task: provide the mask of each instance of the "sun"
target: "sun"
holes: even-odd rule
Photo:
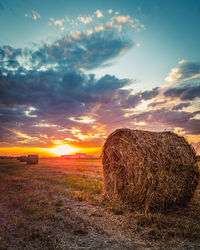
[[[62,145],[59,145],[54,147],[48,150],[50,151],[50,152],[58,156],[71,154],[77,152],[77,149],[70,146],[66,144]]]

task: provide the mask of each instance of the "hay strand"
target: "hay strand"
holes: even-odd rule
[[[192,197],[199,180],[199,174],[195,151],[183,137],[171,132],[153,132],[127,129],[119,129],[109,135],[104,145],[102,154],[103,170],[103,193],[105,198],[119,201],[145,211],[156,210],[162,210],[175,205],[183,205]]]

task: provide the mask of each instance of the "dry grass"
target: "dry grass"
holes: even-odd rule
[[[123,209],[119,204],[105,204],[101,201],[102,177],[101,163],[93,161],[80,161],[56,160],[52,161],[46,160],[41,160],[38,166],[28,166],[24,163],[20,163],[14,160],[0,160],[0,167],[0,249],[110,249],[138,249],[150,247],[155,249],[160,247],[163,249],[179,245],[179,248],[184,249],[200,246],[200,209],[200,186],[197,190],[194,197],[185,208],[180,208],[162,213],[151,213],[147,214]]]
[[[64,165],[62,169],[58,166],[64,162],[55,159],[51,167],[50,161],[41,161],[40,165],[27,166],[14,160],[1,160],[0,164],[0,200],[3,201],[0,205],[0,248],[11,246],[15,249],[19,249],[19,246],[23,248],[39,248],[43,246],[47,249],[53,249],[59,246],[60,242],[58,239],[63,230],[67,230],[70,237],[79,232],[80,223],[79,218],[68,218],[69,209],[65,205],[64,198],[71,197],[76,200],[89,200],[92,202],[98,202],[98,197],[101,196],[101,179],[97,177],[96,179],[87,175],[89,171],[86,166],[81,166],[83,175],[74,175],[75,166],[70,167]],[[91,169],[90,162],[87,167]],[[94,162],[92,168],[96,168]],[[97,161],[97,169],[99,164]],[[72,162],[67,163],[72,165]],[[94,169],[93,174],[96,173]]]
[[[103,149],[104,193],[105,198],[112,200],[115,199],[117,203],[121,201],[122,203],[147,212],[156,210],[160,211],[175,205],[180,205],[184,206],[193,195],[199,181],[199,174],[198,167],[194,150],[185,139],[171,132],[153,132],[137,130],[133,130],[125,129],[117,129],[114,133],[110,134],[105,143]]]

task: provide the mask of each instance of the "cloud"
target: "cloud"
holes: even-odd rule
[[[28,64],[29,69],[36,70],[42,70],[55,69],[59,70],[64,68],[77,69],[92,69],[105,66],[107,62],[120,55],[121,51],[130,49],[133,45],[132,41],[125,38],[121,37],[115,32],[111,30],[99,30],[98,32],[94,32],[88,37],[88,33],[82,33],[78,31],[74,33],[71,37],[64,37],[57,40],[51,45],[45,44],[34,51],[18,49],[13,48],[8,46],[0,47],[0,57],[2,65],[2,72],[20,72],[26,74],[26,68]]]
[[[159,89],[157,86],[156,88],[155,88],[151,90],[147,90],[139,93],[140,97],[144,100],[148,100],[153,98],[157,96],[158,95],[160,90]]]
[[[94,33],[93,29],[89,29],[87,30],[86,31],[86,35],[89,36],[93,34]]]
[[[139,22],[140,21],[136,18],[132,18],[132,17],[128,15],[118,16],[120,15],[116,16],[115,16],[110,19],[110,21],[108,21],[106,25],[110,27],[118,29],[120,32],[124,26],[132,28],[138,31],[142,31],[140,30],[145,29],[145,26]]]
[[[191,86],[189,85],[185,85],[187,86],[176,88],[170,88],[165,91],[164,94],[165,97],[178,98],[181,100],[192,100],[200,97],[200,85],[195,85]]]
[[[172,111],[165,108],[143,112],[139,114],[135,114],[128,119],[130,119],[135,121],[136,122],[145,122],[147,125],[147,127],[151,126],[153,130],[163,131],[164,129],[169,130],[174,130],[175,128],[179,128],[183,130],[185,134],[193,134],[195,135],[200,133],[200,120],[194,118],[197,114],[198,113],[199,114],[200,112],[194,112],[176,111]]]
[[[149,100],[157,96],[159,92],[158,89],[159,88],[154,88],[154,89],[146,91],[140,92],[137,93],[133,95],[131,93],[128,97],[128,99],[125,99],[123,102],[123,107],[126,108],[134,108],[138,105],[144,101]]]
[[[99,32],[105,30],[107,28],[105,26],[101,25],[99,26],[95,26],[94,28],[95,32]]]
[[[27,18],[30,18],[34,20],[40,19],[41,17],[39,13],[40,12],[38,12],[34,10],[33,9],[31,13],[26,13],[23,15]]]
[[[117,21],[115,22],[122,23],[133,22],[132,18],[129,17],[131,16],[126,15],[128,16],[118,16],[113,18]]]
[[[55,27],[56,26],[62,27],[63,25],[63,21],[65,20],[56,20],[54,23]]]
[[[57,142],[70,143],[75,146],[101,146],[106,135],[118,127],[129,127],[139,129],[163,130],[168,129],[172,130],[179,129],[185,133],[189,133],[195,135],[199,133],[199,127],[198,112],[188,112],[181,109],[194,103],[200,95],[200,88],[197,77],[198,70],[193,66],[188,67],[194,70],[187,73],[182,67],[189,62],[181,62],[179,67],[186,76],[181,78],[179,87],[156,88],[149,90],[145,90],[134,93],[130,86],[133,80],[129,79],[120,79],[113,75],[108,74],[98,78],[93,74],[87,74],[87,70],[105,67],[114,59],[134,46],[134,42],[128,38],[127,33],[121,33],[117,26],[124,27],[123,25],[140,25],[137,21],[129,16],[112,16],[112,22],[100,25],[96,25],[92,28],[85,31],[76,30],[70,35],[65,35],[51,43],[44,43],[33,50],[4,46],[0,47],[0,61],[1,65],[0,74],[0,112],[1,120],[0,131],[1,145],[12,145],[49,146]],[[64,21],[51,18],[52,24],[62,28]],[[83,21],[80,16],[79,22]],[[190,80],[195,79],[195,83]]]
[[[3,137],[2,142],[7,145],[12,145],[12,143],[23,145],[35,146],[50,145],[57,140],[65,141],[65,138],[71,138],[71,143],[76,146],[85,145],[87,140],[87,145],[101,146],[106,133],[113,130],[119,124],[126,124],[126,120],[125,116],[129,109],[132,109],[144,100],[150,99],[157,95],[158,89],[151,90],[137,93],[133,95],[131,89],[121,89],[128,86],[132,81],[128,79],[119,79],[114,76],[106,75],[97,80],[93,74],[88,75],[79,70],[66,69],[61,67],[60,71],[52,70],[43,71],[33,70],[27,71],[26,74],[10,74],[6,77],[0,77],[0,101],[1,129],[7,131]]]
[[[83,17],[84,16],[79,16],[77,19],[81,22],[85,24],[87,24],[91,22],[93,21],[91,20],[93,20],[91,16],[87,16]]]
[[[148,104],[148,107],[153,107],[153,108],[157,107],[162,106],[167,103],[167,100],[162,100],[164,101],[159,101]]]
[[[180,103],[172,108],[172,110],[180,110],[184,108],[185,107],[187,107],[191,105],[189,102],[185,102],[187,103]]]
[[[179,61],[178,64],[182,64],[187,62],[188,61],[183,59]]]
[[[173,68],[170,73],[165,79],[168,82],[172,82],[181,81],[179,80],[183,81],[200,77],[200,63],[197,62],[197,63],[188,62],[184,60],[183,60],[179,62],[180,66]]]
[[[69,21],[70,20],[66,17],[62,19],[58,19],[56,20],[52,17],[50,17],[49,20],[48,25],[50,26],[54,25],[53,26],[60,28],[61,31],[65,30],[64,29],[64,23]]]
[[[33,51],[29,49],[16,49],[9,46],[2,46],[0,49],[0,60],[2,66],[0,70],[0,105],[1,129],[4,134],[2,141],[3,144],[9,145],[16,143],[35,146],[50,145],[56,140],[65,140],[65,138],[71,138],[74,143],[82,143],[81,137],[88,138],[87,141],[105,136],[105,130],[101,121],[102,113],[94,112],[101,110],[102,106],[106,105],[107,112],[111,112],[115,110],[115,114],[123,114],[122,106],[123,98],[127,99],[130,93],[129,91],[123,93],[123,97],[119,89],[129,85],[131,81],[127,79],[119,79],[114,76],[106,75],[99,79],[95,79],[95,75],[86,75],[83,70],[100,67],[104,66],[108,61],[120,55],[121,49],[130,49],[134,44],[126,38],[124,38],[112,30],[104,30],[92,33],[89,37],[86,33],[76,33],[77,37],[69,36],[60,38],[51,44],[44,44]],[[73,132],[78,128],[80,131],[77,133]],[[18,136],[16,141],[16,131]],[[27,135],[26,138],[21,135]],[[95,128],[94,126],[93,121],[95,121]]]
[[[2,143],[8,145],[15,143],[35,146],[50,145],[56,140],[63,140],[70,137],[75,142],[82,143],[81,139],[101,137],[105,135],[105,130],[98,131],[101,126],[101,113],[96,114],[94,109],[99,110],[102,105],[107,105],[106,109],[115,110],[116,114],[124,113],[121,109],[122,96],[119,90],[124,87],[129,85],[131,81],[127,79],[119,79],[114,76],[106,75],[97,80],[94,75],[88,75],[84,73],[83,69],[103,66],[109,60],[119,55],[122,49],[131,47],[133,43],[119,36],[110,30],[95,33],[88,37],[85,33],[80,33],[79,40],[72,37],[64,37],[57,40],[51,45],[45,44],[34,51],[26,49],[15,49],[9,46],[2,46],[0,49],[0,58],[2,65],[0,72],[0,104],[1,130],[4,135],[2,139]],[[124,92],[123,96],[127,99],[130,92]],[[78,133],[73,133],[77,128],[81,131]],[[98,128],[93,128],[93,120]]]
[[[103,17],[103,13],[99,10],[96,10],[95,14],[96,14],[98,18],[102,18]]]
[[[83,16],[78,16],[78,17],[74,19],[70,19],[70,18],[66,16],[61,19],[55,19],[54,17],[50,17],[48,23],[49,26],[54,26],[58,28],[62,31],[65,29],[70,29],[72,34],[73,33],[78,30],[77,29],[77,25],[82,24],[80,28],[79,32],[84,33],[84,31],[87,35],[104,30],[113,29],[117,29],[117,32],[126,31],[126,32],[131,30],[129,29],[133,29],[139,31],[146,28],[145,27],[145,26],[139,22],[139,20],[128,15],[119,15],[119,13],[115,12],[115,16],[111,15],[104,17],[102,12],[100,10],[96,10],[95,15],[94,14]],[[107,13],[112,14],[113,10],[109,9]],[[86,26],[87,30],[84,29],[84,26]]]

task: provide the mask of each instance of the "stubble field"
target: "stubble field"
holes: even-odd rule
[[[164,213],[153,213],[145,214],[138,211],[130,210],[125,210],[117,204],[109,204],[104,202],[102,198],[102,166],[100,160],[76,160],[54,159],[40,159],[39,165],[27,165],[16,160],[12,159],[0,159],[0,249],[200,249],[200,187],[198,186],[193,198],[184,209],[179,207],[169,210]]]

